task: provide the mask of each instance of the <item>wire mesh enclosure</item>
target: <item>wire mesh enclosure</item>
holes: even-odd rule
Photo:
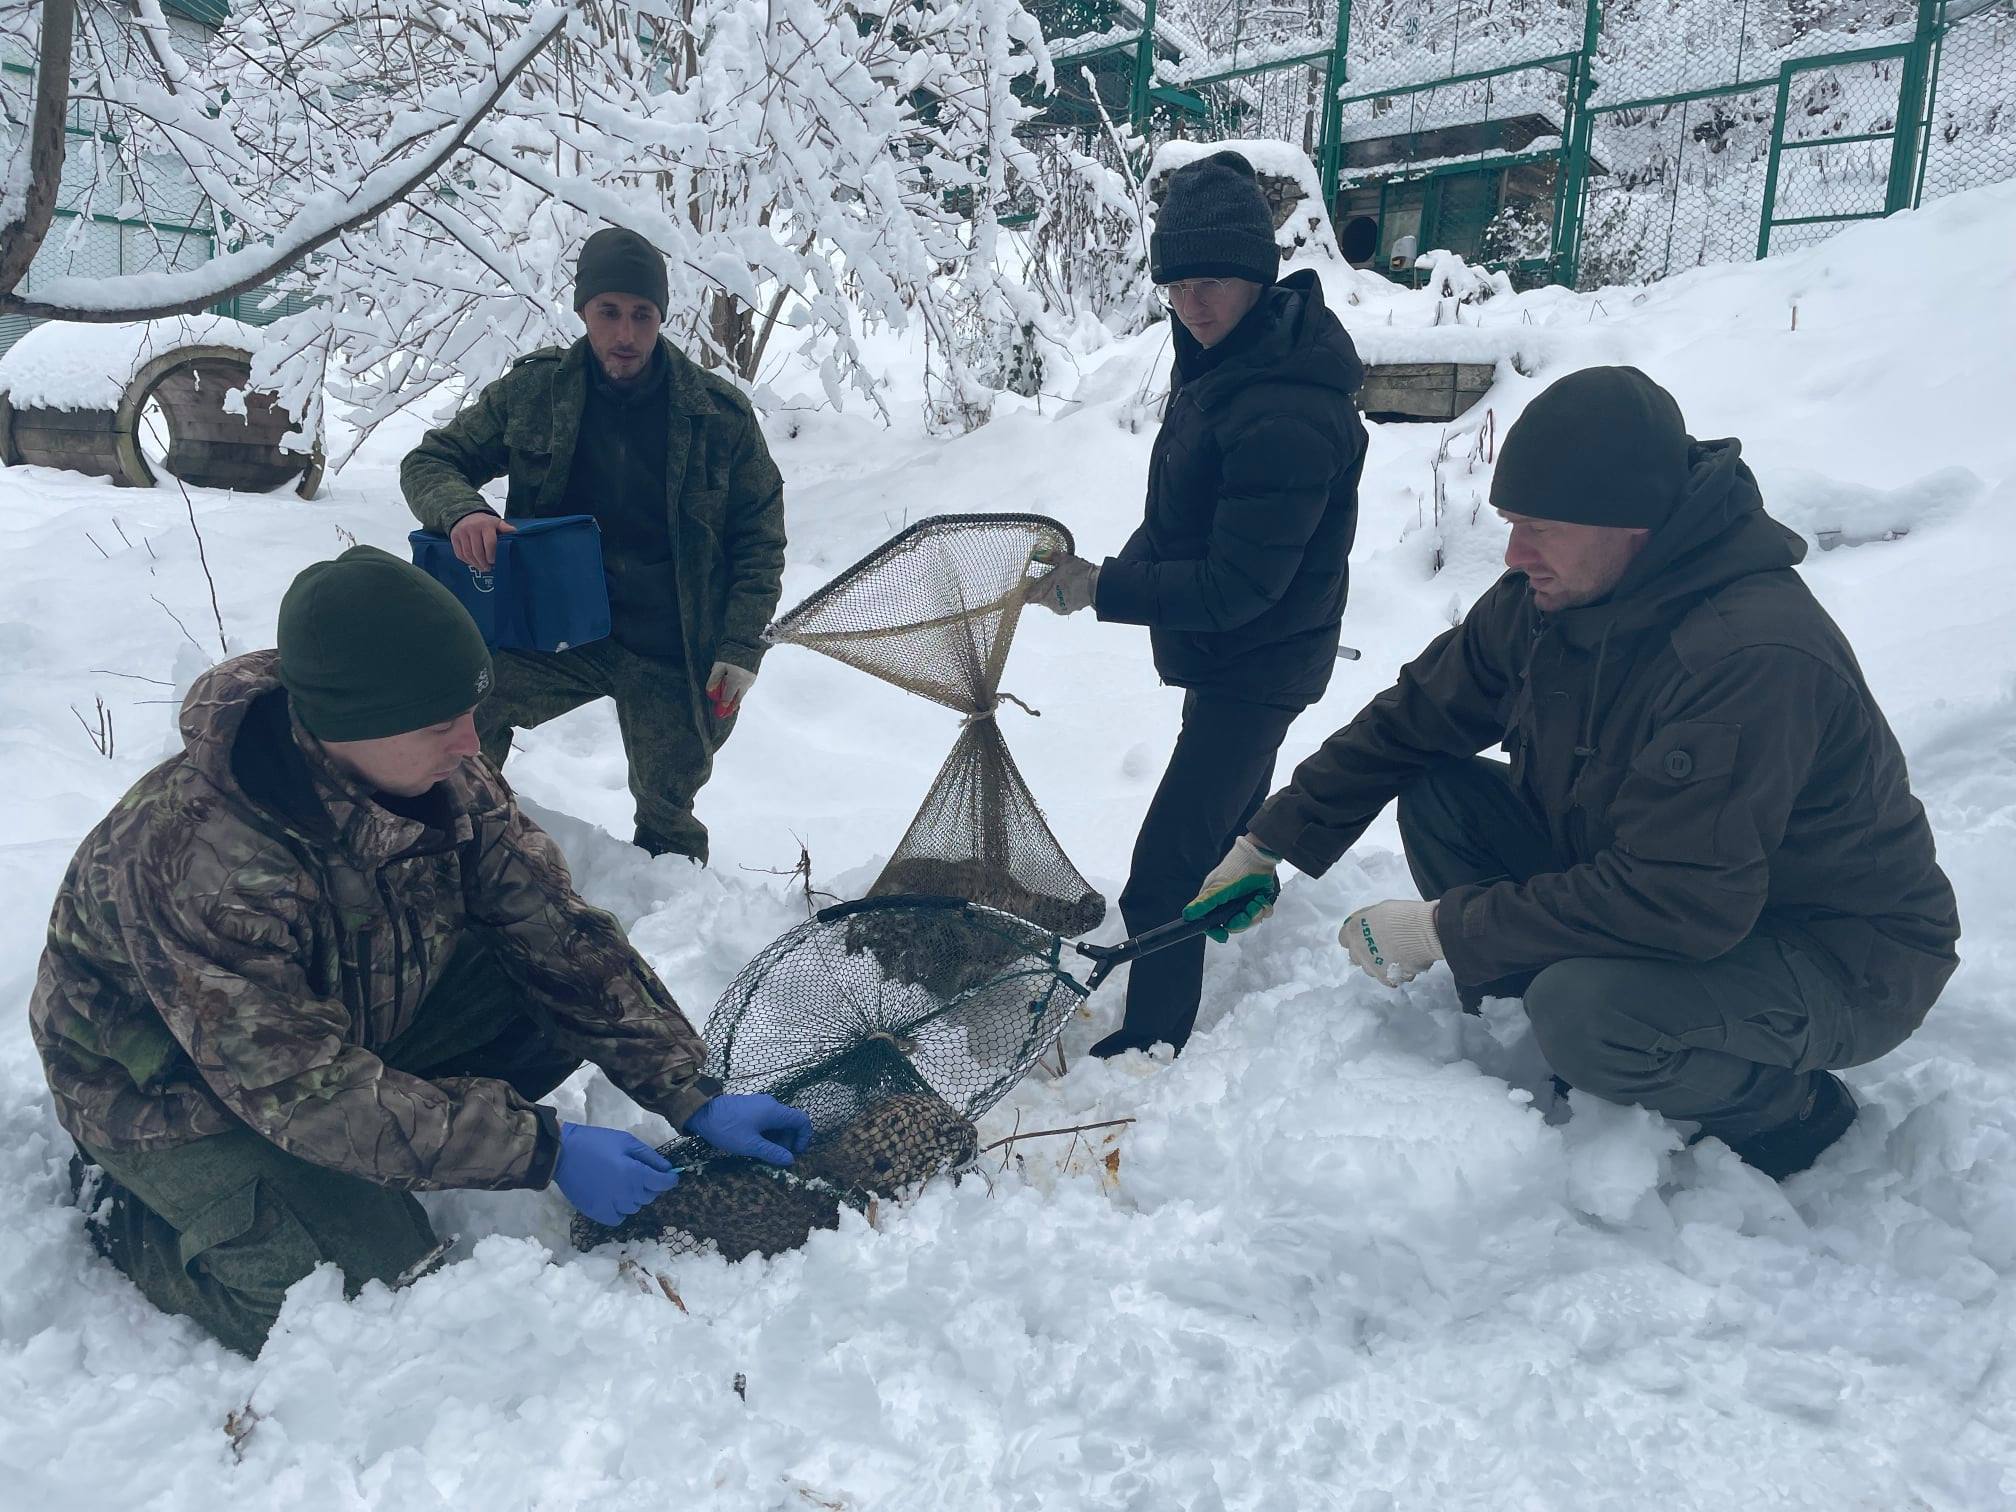
[[[2016,0],[1984,5],[1946,6],[1949,23],[1940,33],[1931,63],[1931,98],[1918,191],[1920,203],[1973,187],[2016,178]]]
[[[1853,223],[2016,175],[2016,0],[1307,0],[1116,0],[1099,35],[1080,39],[1080,51],[1133,57],[1137,85],[1158,78],[1171,88],[1134,90],[1136,129],[1269,137],[1302,146],[1317,164],[1338,229],[1353,226],[1354,262],[1409,279],[1416,255],[1440,248],[1510,270],[1516,278],[1592,285],[1653,280],[1697,265],[1807,246]],[[1190,98],[1191,115],[1158,113],[1169,98]]]
[[[1072,550],[1072,536],[1059,522],[1034,514],[981,514],[933,517],[908,527],[777,621],[766,634],[771,643],[800,645],[823,653],[968,716],[955,744],[910,828],[871,889],[871,896],[928,893],[966,898],[1067,933],[1095,928],[1106,912],[1106,900],[1088,884],[1057,843],[992,717],[1001,697],[1000,680],[1030,580],[1049,571],[1037,557]]]
[[[1064,969],[1059,935],[1011,915],[953,898],[889,898],[838,905],[784,935],[748,964],[723,995],[706,1024],[710,1073],[732,1092],[766,1092],[807,1112],[816,1134],[811,1148],[788,1171],[717,1153],[694,1137],[674,1140],[661,1150],[682,1172],[681,1184],[614,1229],[577,1218],[573,1239],[583,1249],[611,1240],[660,1240],[682,1250],[713,1246],[730,1259],[794,1247],[815,1229],[837,1225],[842,1206],[858,1208],[971,1162],[978,1148],[975,1121],[1000,1100],[1051,1046],[1088,989]]]

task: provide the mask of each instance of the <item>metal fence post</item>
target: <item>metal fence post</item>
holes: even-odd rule
[[[1768,257],[1771,234],[1775,217],[1776,199],[1791,81],[1797,60],[1789,60],[1781,65],[1774,111],[1772,141],[1762,199],[1756,257],[1760,261]]]
[[[1327,71],[1325,84],[1326,98],[1321,130],[1319,181],[1323,187],[1326,213],[1331,211],[1341,171],[1342,145],[1342,120],[1341,89],[1348,80],[1348,58],[1351,6],[1351,0],[1338,0],[1338,17],[1334,45]]]
[[[1144,0],[1142,30],[1136,53],[1129,102],[1130,122],[1135,132],[1145,134],[1150,124],[1156,41],[1155,37],[1157,0]]]
[[[1886,189],[1885,213],[1893,213],[1914,205],[1920,176],[1917,168],[1925,151],[1930,105],[1927,90],[1931,56],[1939,38],[1943,0],[1919,0],[1918,16],[1911,47],[1904,61],[1888,183]]]
[[[1557,198],[1554,237],[1557,282],[1574,289],[1578,280],[1583,201],[1593,123],[1589,104],[1596,86],[1594,63],[1602,32],[1602,15],[1599,0],[1586,0],[1582,48],[1570,79],[1564,123],[1563,154],[1557,176]]]

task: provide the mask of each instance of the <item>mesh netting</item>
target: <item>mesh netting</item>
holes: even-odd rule
[[[812,1148],[786,1172],[718,1153],[696,1138],[671,1141],[661,1151],[686,1173],[679,1185],[613,1230],[577,1217],[573,1238],[582,1249],[613,1239],[658,1239],[684,1250],[712,1246],[731,1258],[792,1248],[816,1228],[835,1226],[842,1203],[856,1207],[972,1161],[976,1147],[974,1121],[1003,1097],[1051,1045],[1087,990],[1061,966],[1062,939],[1020,918],[956,898],[885,898],[838,905],[786,934],[755,958],[732,983],[708,1020],[709,1072],[733,1092],[766,1092],[807,1112],[815,1128]]]
[[[870,891],[871,896],[927,894],[971,899],[1063,934],[1085,934],[1104,919],[1107,900],[1088,885],[1055,842],[993,719],[980,719],[965,726],[913,822]]]
[[[774,623],[766,639],[812,648],[969,716],[913,823],[870,891],[871,896],[927,894],[966,898],[1063,933],[1087,933],[1103,919],[1107,904],[1063,853],[1017,768],[993,719],[1002,671],[1030,578],[1048,572],[1032,555],[1073,549],[1066,527],[1044,516],[1018,515],[934,516],[903,531]]]
[[[814,649],[965,714],[983,713],[994,708],[1003,664],[1023,606],[1023,591],[1036,550],[1071,551],[1073,539],[1062,524],[1038,515],[980,514],[931,517],[907,528],[772,624],[765,639]]]

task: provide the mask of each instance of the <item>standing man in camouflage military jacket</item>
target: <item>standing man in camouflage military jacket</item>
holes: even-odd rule
[[[538,1101],[587,1058],[642,1105],[722,1149],[787,1165],[811,1138],[806,1116],[767,1097],[728,1095],[701,1073],[707,1048],[614,920],[576,895],[560,853],[476,754],[474,707],[489,685],[492,663],[474,624],[445,588],[387,553],[361,546],[301,573],[281,604],[277,650],[244,654],[213,669],[192,687],[181,712],[185,750],[144,777],[81,845],[58,896],[30,1010],[58,1120],[107,1179],[85,1196],[102,1249],[159,1308],[191,1316],[229,1347],[256,1354],[291,1284],[333,1261],[353,1293],[369,1279],[397,1284],[440,1251],[414,1190],[558,1187],[579,1210],[612,1225],[678,1180],[655,1150],[623,1131],[562,1122]]]
[[[785,545],[781,483],[748,400],[730,384],[703,371],[659,336],[669,297],[665,260],[642,236],[613,226],[591,235],[578,258],[575,304],[588,330],[571,348],[546,347],[523,356],[447,426],[429,432],[401,465],[402,488],[422,525],[448,536],[463,563],[487,572],[510,520],[590,513],[601,526],[612,619],[610,639],[553,653],[506,651],[496,657],[496,686],[477,715],[483,753],[502,766],[516,728],[530,728],[603,696],[615,700],[636,806],[635,843],[654,854],[673,852],[706,861],[708,837],[692,806],[761,663],[763,633],[777,602]],[[476,490],[501,474],[509,479],[501,520]]]

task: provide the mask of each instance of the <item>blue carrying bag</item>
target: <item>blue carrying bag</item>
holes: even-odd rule
[[[559,651],[607,637],[612,627],[598,524],[586,514],[514,521],[512,531],[498,533],[493,571],[481,574],[459,561],[447,536],[426,531],[413,531],[409,537],[414,563],[448,588],[467,609],[492,650]]]

